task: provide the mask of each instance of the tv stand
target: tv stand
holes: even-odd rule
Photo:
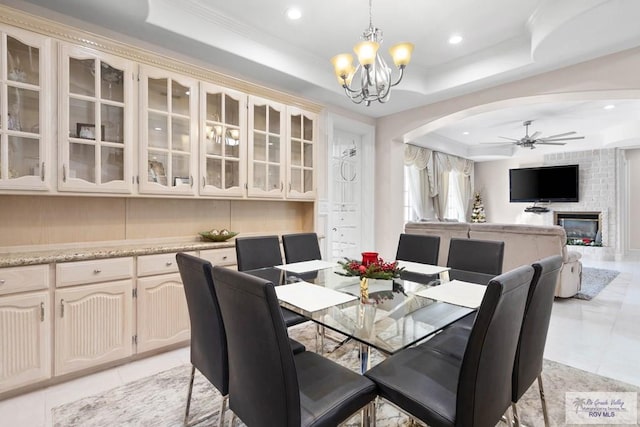
[[[549,212],[549,209],[545,207],[539,206],[534,206],[536,205],[525,208],[525,212],[534,213],[542,213]]]

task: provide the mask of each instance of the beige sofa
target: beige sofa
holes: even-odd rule
[[[482,240],[504,241],[505,245],[503,271],[508,271],[521,265],[530,264],[542,258],[556,254],[563,256],[563,264],[556,288],[555,296],[566,298],[573,296],[580,290],[582,267],[579,253],[567,250],[565,230],[559,226],[545,226],[510,224],[433,222],[406,223],[405,228],[405,233],[432,235],[440,237],[439,265],[446,265],[450,238],[468,238]]]

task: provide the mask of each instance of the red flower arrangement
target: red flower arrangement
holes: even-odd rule
[[[405,269],[398,266],[397,261],[391,262],[385,262],[383,259],[379,258],[377,253],[364,252],[362,261],[355,260],[347,258],[343,261],[338,262],[343,268],[344,272],[336,272],[339,274],[345,276],[357,276],[361,278],[382,279],[388,280],[394,278],[400,277],[400,272]]]

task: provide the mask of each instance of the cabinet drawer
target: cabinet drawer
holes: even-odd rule
[[[149,255],[139,256],[137,270],[138,276],[145,276],[178,272],[178,267],[176,261],[176,252],[168,253]],[[196,254],[193,252],[186,252],[192,255]]]
[[[236,256],[235,247],[230,248],[216,249],[204,250],[200,251],[200,257],[209,261],[213,265],[218,265],[222,266],[229,265],[236,265]]]
[[[97,260],[62,263],[56,265],[56,286],[61,287],[123,279],[129,278],[133,276],[133,259],[129,257],[124,258],[116,258]]]
[[[49,267],[47,264],[39,265],[19,267],[10,267],[0,269],[0,295],[3,295],[27,291],[45,289],[49,287]]]

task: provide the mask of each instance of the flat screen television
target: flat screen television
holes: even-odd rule
[[[510,193],[510,202],[579,202],[579,168],[577,164],[575,165],[568,165],[545,167],[509,169]]]

